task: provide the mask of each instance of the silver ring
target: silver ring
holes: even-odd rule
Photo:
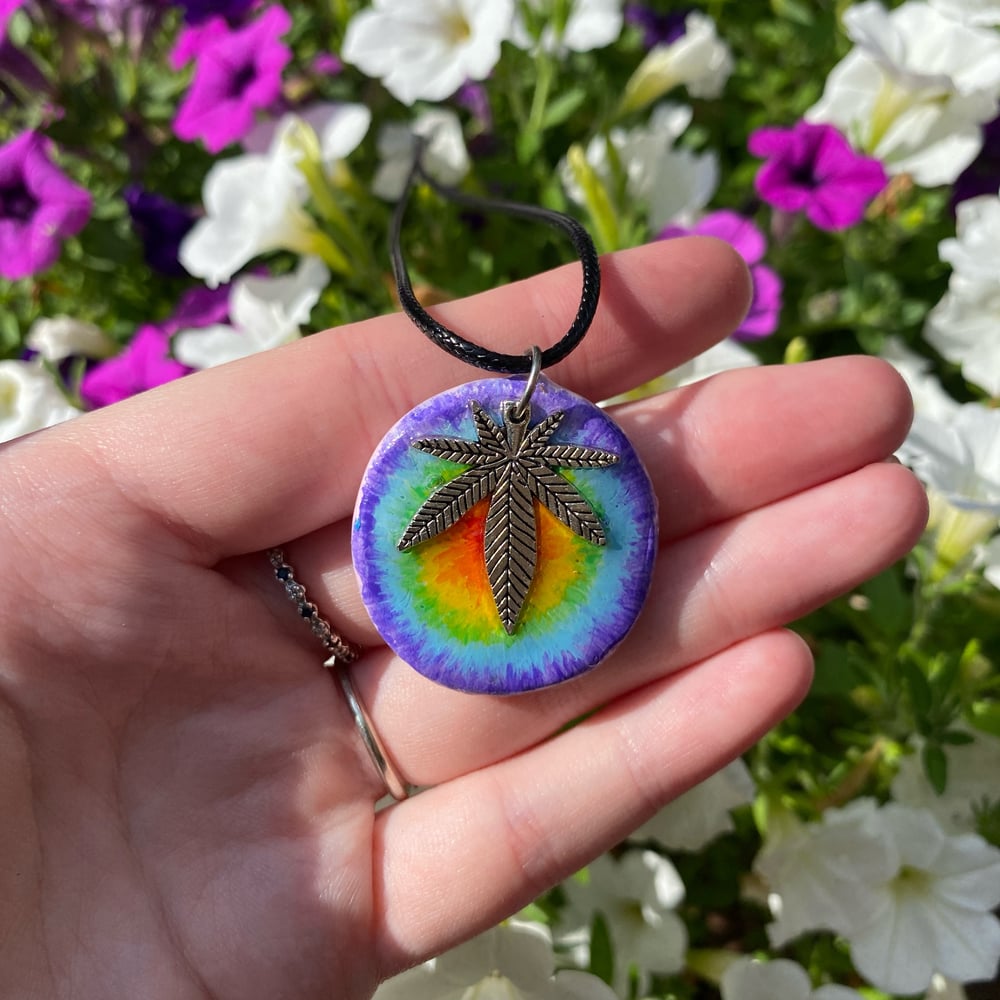
[[[393,799],[401,801],[409,796],[409,790],[389,756],[373,725],[370,717],[357,695],[347,669],[334,673],[341,688],[367,751],[388,792]]]

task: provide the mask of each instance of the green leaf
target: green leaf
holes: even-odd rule
[[[905,659],[902,663],[902,671],[911,702],[918,720],[926,719],[932,708],[932,693],[930,685],[926,677],[917,665]]]
[[[565,121],[587,100],[587,92],[581,88],[575,88],[561,95],[549,104],[542,118],[541,126],[544,131]]]
[[[925,773],[930,783],[939,796],[943,793],[947,784],[947,758],[941,746],[933,743],[926,743],[922,752],[922,761]]]
[[[595,913],[591,929],[590,955],[589,972],[597,976],[610,985],[613,979],[614,971],[614,952],[610,936],[605,920],[600,913]]]
[[[971,734],[965,731],[959,730],[946,730],[938,736],[942,743],[955,746],[968,745],[975,741],[975,737]]]
[[[973,704],[970,721],[976,729],[994,736],[1000,738],[1000,703],[989,701],[981,701]]]

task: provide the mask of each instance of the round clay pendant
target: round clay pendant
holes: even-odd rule
[[[353,558],[366,607],[384,640],[404,660],[431,680],[463,691],[499,694],[523,692],[562,682],[594,667],[621,642],[637,618],[648,590],[657,542],[656,502],[647,473],[621,429],[600,408],[541,377],[526,406],[520,406],[524,377],[489,379],[466,384],[433,397],[406,414],[381,441],[364,475],[354,517]]]

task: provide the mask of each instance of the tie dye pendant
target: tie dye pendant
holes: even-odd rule
[[[638,616],[649,587],[657,536],[656,502],[647,473],[621,429],[598,407],[536,374],[527,389],[525,377],[484,379],[449,390],[414,408],[391,429],[373,455],[362,482],[354,517],[353,558],[364,601],[379,632],[401,658],[432,680],[463,691],[500,694],[524,692],[564,681],[593,668],[621,642]]]

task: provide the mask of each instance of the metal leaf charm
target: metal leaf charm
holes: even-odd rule
[[[564,526],[594,545],[606,545],[605,529],[587,500],[574,485],[557,472],[558,468],[604,468],[620,461],[615,453],[573,444],[549,444],[549,439],[565,416],[565,411],[554,412],[529,429],[527,415],[519,418],[515,404],[504,404],[501,423],[497,423],[476,401],[471,404],[478,439],[428,438],[414,441],[411,447],[446,461],[469,466],[465,471],[433,492],[414,515],[396,546],[402,552],[447,530],[483,498],[491,497],[485,527],[484,552],[487,574],[500,620],[507,633],[514,633],[535,572],[537,557],[537,531],[533,499],[539,500]]]

